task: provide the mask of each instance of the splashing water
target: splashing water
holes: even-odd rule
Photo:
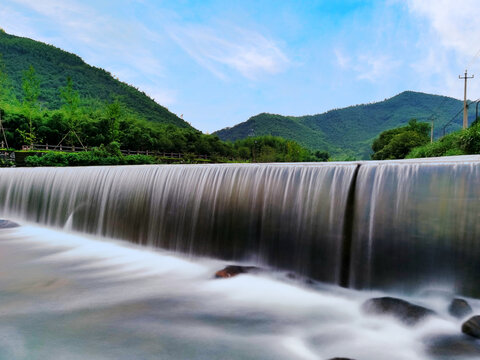
[[[203,258],[189,259],[160,250],[147,249],[122,242],[99,240],[29,225],[0,231],[0,311],[2,319],[0,326],[0,359],[116,359],[190,359],[275,359],[322,360],[338,356],[363,360],[417,360],[444,359],[433,355],[427,341],[434,336],[458,336],[460,323],[446,313],[447,301],[441,296],[409,298],[419,303],[426,301],[439,314],[414,328],[409,328],[392,318],[364,315],[360,306],[367,298],[384,294],[351,290],[320,284],[310,287],[288,280],[281,272],[261,275],[243,275],[227,280],[212,279],[213,272],[226,264],[222,261]],[[476,311],[480,311],[480,301],[469,300]],[[460,357],[446,357],[450,359],[464,359]]]
[[[477,219],[480,212],[480,156],[469,156],[428,160],[311,164],[266,164],[196,165],[64,168],[0,169],[0,216],[24,220],[108,238],[126,239],[139,244],[158,247],[197,256],[205,256],[238,261],[250,261],[275,268],[294,271],[321,281],[357,288],[400,289],[412,292],[429,284],[452,287],[459,293],[480,296],[480,289],[475,278],[480,271],[480,223]]]

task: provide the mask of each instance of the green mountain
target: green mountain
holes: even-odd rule
[[[117,99],[126,105],[129,111],[148,121],[170,124],[185,128],[191,128],[190,125],[137,89],[116,79],[108,71],[88,65],[78,56],[67,52],[53,46],[29,39],[10,35],[0,29],[0,49],[7,74],[11,80],[15,94],[18,99],[22,99],[22,73],[32,65],[41,81],[41,95],[39,99],[43,106],[50,110],[60,108],[61,104],[59,89],[66,85],[66,77],[71,77],[74,84],[74,89],[78,91],[81,97],[98,100],[103,102]]]
[[[332,110],[322,114],[297,117],[285,116],[263,113],[252,117],[248,120],[233,127],[220,130],[215,133],[223,140],[233,141],[255,135],[268,135],[279,136],[296,141],[309,149],[327,151],[337,159],[352,157],[359,159],[368,159],[371,153],[371,145],[374,139],[384,130],[406,125],[410,119],[414,118],[420,121],[430,121],[431,116],[435,116],[434,129],[434,137],[441,137],[444,132],[448,133],[461,128],[463,102],[454,98],[407,91],[378,103],[365,104]],[[475,106],[470,106],[470,122],[474,120],[475,114]]]

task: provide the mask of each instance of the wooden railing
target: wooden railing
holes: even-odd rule
[[[71,152],[75,152],[84,151],[88,149],[78,146],[58,145],[58,146],[46,144],[45,145],[41,144],[34,144],[30,146],[26,145],[22,145],[22,150],[26,151],[27,150],[33,150],[33,151],[37,150],[41,151],[46,150],[54,151]]]
[[[209,155],[186,154],[182,153],[164,152],[148,150],[140,151],[142,150],[121,150],[121,153],[125,155],[136,155],[134,154],[157,156],[169,158],[180,159],[187,157],[192,157],[192,156],[196,159],[209,159]],[[22,146],[22,150],[34,150],[42,151],[47,150],[51,151],[74,152],[78,152],[88,150],[85,146],[85,148],[77,146],[60,145],[56,146],[47,144],[35,144],[31,146]]]

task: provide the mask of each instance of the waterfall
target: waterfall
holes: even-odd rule
[[[386,288],[393,285],[407,288],[425,286],[439,281],[456,286],[456,291],[472,294],[480,295],[480,287],[476,278],[480,271],[480,157],[459,157],[430,161],[426,160],[418,161],[365,163],[360,167],[356,189],[354,229],[350,271],[350,285],[359,288]]]
[[[432,160],[343,163],[176,165],[60,168],[21,168],[0,170],[0,217],[24,220],[58,228],[67,227],[79,232],[120,239],[195,255],[217,257],[229,260],[253,262],[306,275],[322,281],[360,288],[383,288],[391,286],[418,287],[439,278],[456,286],[458,290],[471,293],[476,291],[474,278],[480,269],[480,248],[476,239],[480,232],[480,157],[460,157]]]
[[[339,282],[344,211],[352,177],[357,166],[353,164],[343,166],[331,165],[271,165],[128,166],[124,167],[112,167],[7,169],[0,171],[0,212],[2,217],[17,218],[62,228],[67,222],[76,231],[129,240],[138,243],[199,255],[213,256],[231,260],[249,260],[281,268],[290,269],[330,282]]]

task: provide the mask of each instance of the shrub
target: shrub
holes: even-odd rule
[[[142,155],[131,155],[123,156],[105,155],[105,153],[100,150],[93,150],[95,151],[90,151],[74,153],[49,152],[44,155],[36,155],[30,156],[25,159],[26,166],[32,167],[47,166],[85,166],[108,165],[118,165],[151,164],[157,163],[156,159],[150,156]]]

